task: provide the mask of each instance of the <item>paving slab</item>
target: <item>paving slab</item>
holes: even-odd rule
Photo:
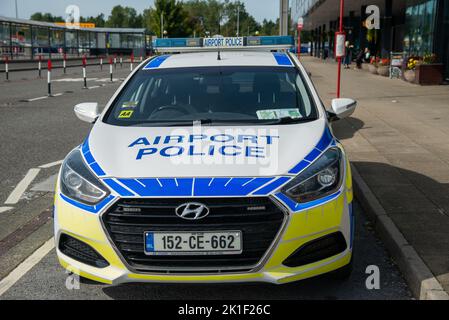
[[[430,299],[447,298],[449,289],[449,125],[449,86],[422,87],[397,79],[391,79],[373,75],[363,70],[344,70],[342,74],[342,96],[358,99],[358,108],[351,118],[335,123],[333,127],[335,133],[343,143],[355,168],[372,194],[368,201],[375,202],[380,205],[385,226],[392,224],[404,238],[404,243],[395,243],[398,254],[404,257],[403,271],[410,272],[412,276],[405,277],[412,280],[419,298]],[[325,104],[329,107],[335,91],[337,68],[335,63],[324,63],[318,59],[304,56],[301,61],[312,74],[312,78]],[[429,278],[428,270],[434,276]],[[389,235],[394,240],[394,236]]]

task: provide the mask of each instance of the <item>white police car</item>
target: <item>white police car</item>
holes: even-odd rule
[[[303,279],[336,270],[347,271],[351,263],[353,238],[352,183],[349,163],[344,150],[330,130],[330,122],[352,115],[356,102],[348,99],[337,99],[332,102],[332,111],[325,110],[307,73],[294,55],[288,53],[251,50],[221,51],[220,56],[216,51],[160,55],[146,61],[127,78],[101,113],[96,102],[76,105],[75,112],[80,119],[94,124],[93,129],[82,145],[72,151],[63,162],[56,189],[55,206],[55,237],[58,257],[62,266],[84,277],[110,284],[129,282],[247,282],[260,281],[280,284]]]

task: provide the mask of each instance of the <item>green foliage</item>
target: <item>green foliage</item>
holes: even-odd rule
[[[53,15],[49,13],[44,13],[38,12],[31,15],[30,19],[32,20],[46,22],[61,22],[66,20],[60,16],[53,16]]]
[[[167,31],[167,37],[185,37],[190,35],[192,31],[188,12],[184,8],[182,2],[174,0],[155,0],[153,8],[145,10],[143,19],[146,29],[160,37],[164,36],[160,33],[164,30]],[[161,20],[163,20],[163,30],[161,29],[162,25]]]
[[[113,8],[109,17],[105,24],[107,27],[124,28],[142,28],[142,16],[137,14],[136,9],[129,7],[123,7],[119,5]]]
[[[245,4],[239,0],[155,0],[153,7],[144,10],[142,14],[138,14],[134,8],[116,5],[106,20],[104,13],[94,17],[81,17],[79,22],[88,22],[93,23],[98,27],[144,28],[151,34],[161,37],[161,16],[163,15],[164,24],[163,29],[167,31],[167,37],[203,37],[207,35],[213,36],[218,34],[231,37],[237,35],[237,20],[239,15],[239,36],[245,36],[258,34],[263,35],[276,35],[279,31],[279,18],[276,22],[265,20],[260,24],[255,19],[246,9]],[[65,20],[61,17],[55,17],[48,13],[38,13],[31,15],[31,20],[53,22]]]

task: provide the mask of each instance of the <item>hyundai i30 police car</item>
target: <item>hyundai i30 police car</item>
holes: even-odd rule
[[[352,210],[353,194],[350,167],[345,151],[330,129],[330,122],[352,115],[356,102],[349,99],[333,99],[330,112],[325,109],[306,71],[297,58],[281,45],[265,41],[274,39],[262,38],[227,42],[222,37],[218,50],[211,41],[193,44],[191,39],[163,39],[166,53],[146,60],[131,73],[100,113],[98,103],[82,103],[74,108],[79,119],[95,124],[83,143],[67,156],[61,168],[56,188],[55,207],[55,237],[58,258],[63,267],[84,277],[110,284],[129,282],[267,282],[279,284],[295,281],[334,271],[347,274],[352,260],[354,221]]]

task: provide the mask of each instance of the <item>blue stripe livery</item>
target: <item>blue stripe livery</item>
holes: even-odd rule
[[[293,65],[289,57],[284,53],[274,52],[273,55],[276,60],[278,65],[281,66],[293,66]]]
[[[195,179],[194,196],[211,196],[215,195],[220,196],[245,196],[269,182],[274,178],[199,178]]]
[[[112,179],[103,179],[103,182],[108,185],[111,189],[118,193],[120,196],[124,197],[128,197],[135,196],[135,194],[128,190]]]
[[[118,181],[141,197],[173,197],[194,196],[198,197],[233,196],[246,196],[273,180],[275,178],[184,178],[165,178],[156,179],[119,179]],[[270,192],[277,186],[266,187],[266,191]],[[259,191],[256,195],[263,195]]]
[[[167,196],[174,197],[191,196],[192,188],[192,179],[188,178],[184,179],[180,178],[181,179],[119,179],[119,182],[126,186],[126,187],[134,192],[138,195],[144,197],[162,197]]]
[[[277,198],[282,202],[295,213],[298,212],[312,208],[318,206],[335,199],[341,194],[341,190],[336,193],[323,198],[322,198],[312,201],[305,203],[298,203],[294,201],[284,194],[282,193],[278,193],[274,196]]]
[[[353,247],[354,236],[355,228],[355,218],[353,210],[353,203],[350,203],[349,205],[349,209],[350,227],[350,249],[354,248]]]
[[[290,180],[292,178],[286,177],[280,177],[262,188],[253,193],[255,195],[267,195],[279,188]]]
[[[171,56],[169,55],[161,55],[163,56],[159,56],[151,60],[143,69],[144,70],[148,70],[158,68]]]
[[[85,160],[95,174],[100,177],[105,176],[106,174],[102,169],[93,156],[90,151],[88,139],[88,137],[83,144],[81,150]]]
[[[318,143],[314,149],[306,156],[304,160],[303,160],[291,170],[288,172],[291,174],[298,174],[304,170],[305,169],[319,157],[329,146],[333,141],[334,140],[329,128],[327,126],[326,128],[323,135]]]
[[[70,204],[83,210],[96,214],[102,210],[108,204],[115,199],[115,197],[111,195],[107,197],[102,201],[96,205],[88,205],[74,200],[65,196],[61,193],[60,192],[60,197],[65,201]]]

